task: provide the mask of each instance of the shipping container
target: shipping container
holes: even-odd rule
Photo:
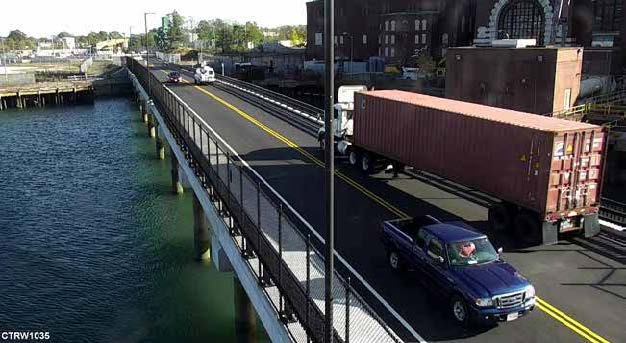
[[[493,205],[489,212],[489,221],[495,229],[503,230],[511,228],[527,242],[540,240],[544,243],[556,243],[559,233],[580,229],[589,237],[599,230],[597,215],[599,205],[607,134],[602,127],[584,123],[569,121],[510,110],[407,92],[391,90],[356,93],[354,100],[351,164],[355,158],[366,159],[369,165],[382,160],[429,172],[501,199],[503,201]]]

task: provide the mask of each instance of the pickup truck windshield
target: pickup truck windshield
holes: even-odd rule
[[[449,258],[450,265],[457,266],[462,266],[487,263],[494,261],[498,259],[498,254],[486,237],[481,239],[478,239],[452,243],[447,246],[447,250]]]

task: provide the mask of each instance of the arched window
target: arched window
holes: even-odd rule
[[[523,39],[536,39],[539,45],[543,43],[544,26],[545,22],[543,10],[536,0],[512,0],[501,10],[498,22],[498,38]]]
[[[396,29],[396,24],[395,20],[392,20],[391,23],[391,31],[395,31]]]
[[[385,31],[389,31],[389,21],[385,21]]]
[[[428,20],[424,19],[422,21],[422,30],[427,30],[427,21]]]
[[[419,31],[420,29],[420,20],[418,19],[416,19],[414,25],[415,23],[415,31]]]

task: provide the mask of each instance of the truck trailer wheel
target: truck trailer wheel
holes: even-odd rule
[[[362,154],[361,155],[361,169],[364,173],[368,174],[372,174],[374,172],[374,168],[375,160],[370,153],[364,153]]]
[[[355,166],[356,166],[359,160],[359,156],[356,150],[354,149],[350,149],[348,154],[349,160],[350,165]]]
[[[504,204],[498,203],[489,207],[488,212],[488,219],[491,229],[496,232],[503,232],[510,229],[511,223],[511,215],[507,207]]]
[[[531,245],[540,244],[542,235],[540,229],[539,221],[537,217],[533,214],[527,212],[521,213],[515,218],[513,225],[514,233],[517,239],[525,245]]]

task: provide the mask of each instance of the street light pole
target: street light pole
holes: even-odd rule
[[[334,300],[332,291],[334,274],[334,0],[325,0],[324,4],[325,20],[324,40],[325,58],[325,113],[324,117],[325,133],[325,172],[326,204],[326,219],[325,270],[325,319],[324,342],[329,343],[333,342],[333,304]]]
[[[151,80],[150,76],[149,61],[149,42],[148,38],[147,21],[147,16],[150,15],[155,14],[151,12],[145,12],[144,15],[145,38],[146,54],[146,67],[148,72],[148,96],[150,99],[151,95],[151,84],[150,80]]]

